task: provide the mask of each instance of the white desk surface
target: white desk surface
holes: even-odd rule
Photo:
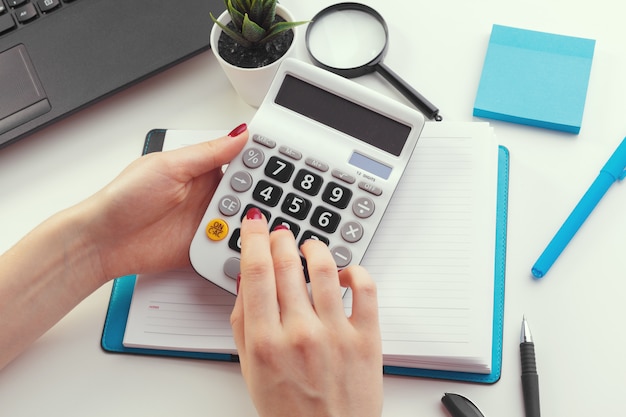
[[[611,0],[584,1],[536,0],[514,3],[495,0],[429,2],[366,0],[386,18],[391,33],[386,63],[440,108],[446,121],[472,121],[473,104],[492,23],[595,39],[596,46],[581,133],[574,135],[493,121],[499,142],[510,149],[511,161],[503,367],[501,380],[490,386],[445,381],[385,376],[384,417],[440,417],[448,415],[439,401],[444,392],[457,392],[471,398],[487,416],[523,417],[518,344],[522,314],[528,318],[536,343],[543,415],[547,416],[612,415],[622,410],[626,357],[623,353],[626,282],[626,257],[623,252],[626,233],[626,185],[616,185],[609,191],[544,280],[534,281],[529,274],[532,264],[626,133],[626,28],[619,4]],[[0,150],[0,251],[4,251],[45,218],[97,191],[140,153],[145,135],[151,128],[228,129],[250,119],[255,111],[242,102],[230,87],[210,51],[188,61],[12,145]],[[0,414],[13,417],[43,415],[84,416],[256,416],[237,364],[108,354],[100,350],[100,338],[111,287],[110,283],[97,291],[0,373]],[[281,1],[300,19],[308,19],[332,1]],[[376,75],[368,75],[358,82],[404,100]]]

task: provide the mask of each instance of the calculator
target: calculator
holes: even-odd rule
[[[284,225],[293,233],[299,245],[310,238],[320,240],[328,246],[338,269],[360,263],[372,239],[413,152],[424,124],[424,117],[415,110],[354,82],[307,63],[290,58],[281,65],[263,102],[249,124],[249,140],[240,154],[230,162],[203,217],[190,245],[190,260],[197,273],[231,293],[236,294],[236,280],[240,270],[241,241],[240,236],[241,221],[251,207],[258,207],[265,215],[271,231],[278,225]],[[304,278],[308,280],[306,261],[302,256]]]

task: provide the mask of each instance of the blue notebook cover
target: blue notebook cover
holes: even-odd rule
[[[582,120],[595,45],[594,40],[515,28],[498,25],[493,26],[472,115],[579,134]]]
[[[488,374],[481,374],[430,370],[413,368],[384,366],[383,370],[385,374],[455,380],[480,383],[494,383],[498,381],[501,373],[505,275],[508,196],[509,152],[505,147],[499,146],[497,223],[496,228],[496,251],[494,275],[495,279],[494,292],[494,312],[492,358],[492,372]],[[132,275],[118,278],[114,281],[100,346],[107,352],[166,356],[225,361],[238,361],[238,356],[229,354],[193,352],[135,348],[128,348],[123,345],[123,339],[129,312],[136,276]],[[147,139],[144,153],[159,151],[162,146],[165,131],[151,131],[152,137]]]

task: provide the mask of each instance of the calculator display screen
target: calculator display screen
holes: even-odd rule
[[[400,155],[412,128],[374,111],[287,74],[275,98],[275,103],[335,129],[396,156]]]

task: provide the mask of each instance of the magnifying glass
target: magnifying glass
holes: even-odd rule
[[[383,63],[383,58],[386,52],[388,43],[388,29],[386,23],[381,15],[371,7],[358,3],[349,2],[336,4],[325,8],[313,17],[312,21],[308,26],[306,34],[306,44],[309,54],[316,65],[347,78],[352,78],[376,71],[380,74],[397,89],[428,118],[438,121],[444,119],[439,114],[439,110],[423,96],[403,80]]]

